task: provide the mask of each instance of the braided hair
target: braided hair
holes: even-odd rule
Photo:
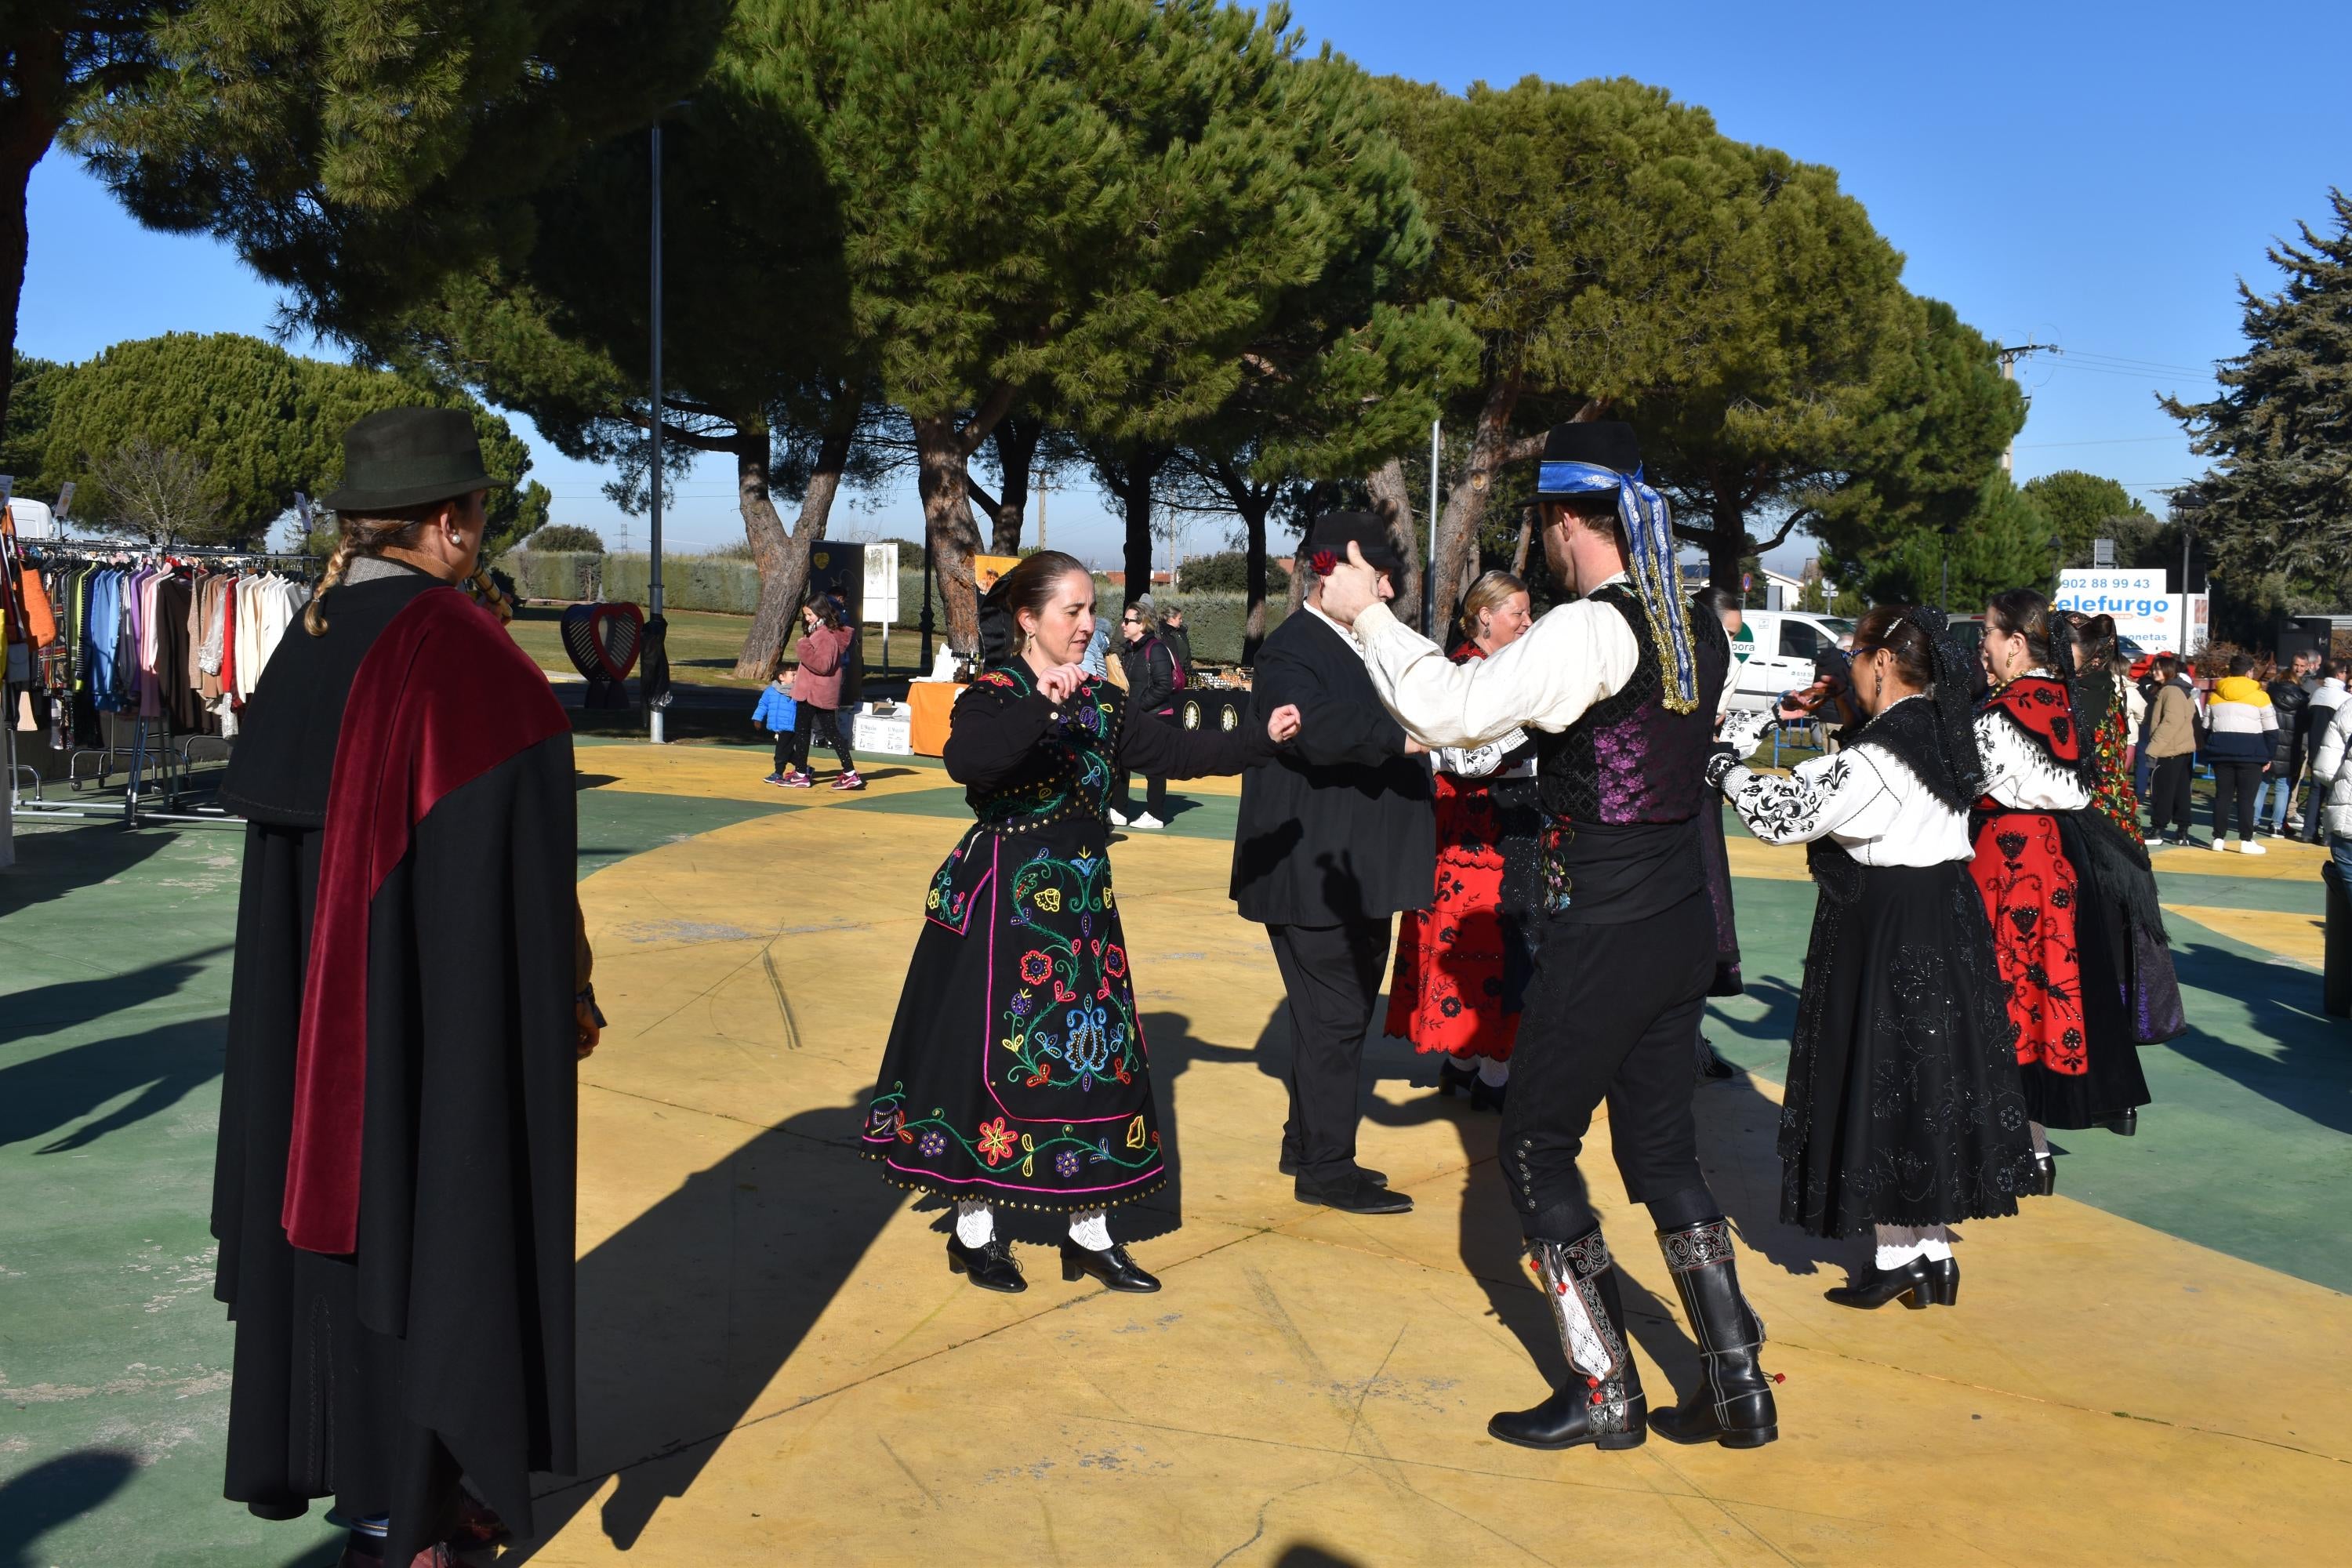
[[[1958,792],[1948,803],[1966,808],[1985,788],[1985,769],[1976,735],[1971,659],[1950,634],[1947,618],[1941,611],[1913,605],[1874,607],[1864,616],[1853,633],[1854,655],[1883,649],[1891,652],[1906,683],[1923,689],[1934,705],[1937,719],[1937,731]]]
[[[328,593],[341,583],[354,556],[379,556],[391,548],[412,548],[419,542],[425,525],[442,503],[435,502],[392,510],[373,516],[337,513],[339,537],[318,586],[304,611],[303,623],[310,637],[322,637],[330,627],[323,606]]]

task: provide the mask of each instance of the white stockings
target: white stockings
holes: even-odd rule
[[[985,1200],[958,1200],[954,1230],[960,1242],[967,1247],[984,1247],[994,1237],[993,1209]],[[1108,1227],[1105,1209],[1074,1212],[1069,1219],[1069,1236],[1079,1246],[1092,1251],[1107,1251],[1113,1244]]]
[[[1948,1226],[1937,1226],[1919,1227],[1880,1226],[1876,1226],[1875,1267],[1882,1271],[1901,1268],[1914,1258],[1924,1258],[1932,1262],[1951,1258],[1953,1233]]]

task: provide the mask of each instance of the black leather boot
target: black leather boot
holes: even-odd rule
[[[1702,1353],[1705,1376],[1699,1385],[1673,1410],[1652,1412],[1648,1426],[1662,1436],[1683,1445],[1712,1441],[1729,1447],[1757,1447],[1777,1439],[1777,1413],[1770,1378],[1759,1365],[1765,1327],[1743,1297],[1738,1283],[1733,1246],[1727,1221],[1717,1217],[1683,1229],[1657,1233],[1662,1249]]]
[[[1527,1251],[1527,1266],[1550,1303],[1571,1368],[1569,1375],[1549,1398],[1529,1410],[1496,1414],[1489,1420],[1488,1432],[1500,1440],[1532,1448],[1562,1449],[1589,1443],[1605,1450],[1636,1447],[1645,1440],[1645,1398],[1619,1325],[1624,1321],[1616,1276],[1599,1227],[1573,1243],[1532,1240]]]

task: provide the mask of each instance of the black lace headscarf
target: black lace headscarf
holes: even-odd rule
[[[2086,704],[2076,666],[2076,641],[2074,625],[2036,590],[2020,588],[1994,595],[1987,607],[2007,624],[2003,628],[2033,637],[2032,621],[2037,615],[2041,621],[2041,639],[2047,648],[2047,667],[2064,689],[2078,744],[2075,771],[2087,787],[2095,789],[2100,782],[2095,730],[2105,710],[2096,699]]]
[[[1939,612],[1913,605],[1873,611],[1864,623],[1863,634],[1882,615],[1887,619],[1875,642],[1857,633],[1855,653],[1885,645],[1906,624],[1918,633],[1927,647],[1931,684],[1920,704],[1905,703],[1885,709],[1849,740],[1853,745],[1874,739],[1904,759],[1935,795],[1958,811],[1969,811],[1984,792],[1985,770],[1976,737],[1972,661],[1950,634],[1947,617]]]
[[[1986,773],[1976,735],[1975,674],[1974,662],[1949,632],[1948,618],[1939,610],[1916,606],[1905,608],[1898,618],[1916,626],[1929,644],[1934,679],[1931,697],[1937,710],[1939,731],[1952,771],[1966,803],[1972,805],[1985,788]]]

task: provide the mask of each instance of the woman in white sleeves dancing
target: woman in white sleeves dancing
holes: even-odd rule
[[[2011,1215],[2034,1182],[2034,1161],[2008,1009],[1983,900],[1970,874],[1969,809],[1983,785],[1967,666],[1937,612],[1883,606],[1867,614],[1854,634],[1853,686],[1869,720],[1840,752],[1810,760],[1786,778],[1756,772],[1718,752],[1708,772],[1753,833],[1770,844],[1806,843],[1819,892],[1788,1071],[1779,1145],[1784,1167],[1780,1218],[1812,1234],[1832,1237],[1874,1231],[1876,1258],[1827,1299],[1865,1310],[1902,1298],[1911,1309],[1956,1304],[1958,1279],[1949,1228],[1958,1220]]]

